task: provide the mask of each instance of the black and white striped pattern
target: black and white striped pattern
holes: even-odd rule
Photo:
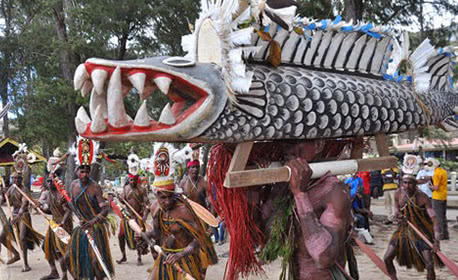
[[[361,32],[340,32],[322,30],[306,31],[306,35],[307,39],[293,31],[289,32],[272,24],[269,29],[269,33],[273,39],[279,43],[282,49],[281,63],[343,71],[355,72],[380,76],[384,75],[384,69],[383,65],[387,64],[392,52],[391,37],[383,37],[378,39]],[[258,35],[254,35],[252,41],[253,45],[263,47],[250,59],[256,62],[263,62],[267,60],[269,53],[269,43],[260,39]]]
[[[451,57],[444,54],[439,54],[434,56],[429,59],[427,63],[428,67],[428,72],[432,75],[431,78],[430,89],[433,89],[443,91],[448,91],[453,87],[450,83],[449,78],[452,73],[451,62]]]

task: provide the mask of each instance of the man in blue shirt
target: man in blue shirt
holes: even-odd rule
[[[358,174],[354,173],[351,178],[346,179],[344,183],[349,186],[350,190],[350,194],[353,198],[359,188],[363,188],[363,182],[361,178],[356,175]]]

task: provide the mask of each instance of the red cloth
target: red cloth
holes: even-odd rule
[[[369,194],[371,193],[370,186],[370,172],[368,171],[364,171],[366,172],[358,172],[357,174],[363,181],[364,194]]]
[[[188,170],[190,167],[196,166],[200,166],[200,164],[199,160],[195,159],[197,160],[195,160],[188,162],[187,166]]]
[[[43,178],[42,176],[40,177],[36,180],[34,181],[32,185],[35,186],[39,186],[43,185]]]

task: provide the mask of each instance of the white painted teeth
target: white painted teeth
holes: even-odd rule
[[[117,128],[127,126],[129,123],[126,113],[124,105],[122,92],[121,85],[121,71],[118,65],[114,71],[109,82],[108,87],[107,99],[108,113],[108,121],[110,125]]]
[[[91,81],[90,80],[86,80],[83,85],[81,91],[81,93],[83,97],[87,96],[93,87],[93,85]]]
[[[104,116],[103,114],[101,105],[99,105],[95,111],[95,117],[94,117],[90,127],[91,131],[95,133],[99,133],[103,132],[107,129],[107,125],[106,125]]]
[[[176,120],[174,116],[169,103],[167,103],[167,104],[163,109],[160,116],[159,121],[159,122],[163,124],[172,125],[176,123]]]
[[[74,79],[74,89],[77,90],[81,89],[83,86],[84,82],[88,79],[89,79],[89,75],[84,64],[80,64],[77,68],[75,72]]]
[[[83,106],[82,106],[78,109],[77,114],[77,118],[79,118],[83,123],[87,124],[91,122],[91,120]]]
[[[145,87],[146,74],[138,72],[129,76],[128,79],[136,89],[137,90],[139,94],[141,99],[143,100],[144,87]]]
[[[84,133],[87,127],[87,124],[91,122],[91,120],[88,115],[83,106],[82,106],[78,109],[77,114],[77,115],[75,119],[75,126],[77,130],[78,133],[80,134]]]
[[[96,69],[92,71],[91,76],[92,81],[95,89],[98,94],[102,94],[104,91],[104,87],[106,79],[107,79],[108,73],[107,71],[100,69]]]
[[[93,88],[90,97],[89,106],[89,110],[90,116],[94,119],[96,114],[96,110],[100,105],[101,109],[101,113],[103,113],[103,117],[105,118],[108,116],[107,111],[107,94],[105,93],[101,94],[97,94],[95,88]]]
[[[163,94],[164,93],[166,96],[169,90],[171,82],[172,84],[172,79],[166,76],[161,75],[157,76],[153,79],[156,84]]]
[[[145,99],[137,112],[136,117],[135,115],[134,125],[140,127],[146,127],[150,126],[150,118],[147,111],[146,101]]]

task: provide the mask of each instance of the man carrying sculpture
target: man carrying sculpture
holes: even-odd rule
[[[52,215],[52,219],[70,234],[73,229],[72,212],[66,200],[62,194],[58,192],[51,176],[46,181],[46,185],[48,192],[45,202],[40,204],[40,208],[46,213]],[[58,279],[59,275],[56,267],[55,262],[59,260],[62,271],[62,279],[67,279],[67,265],[65,257],[67,245],[62,242],[54,232],[50,226],[48,226],[43,247],[45,254],[45,256],[51,268],[51,273],[48,275],[41,278],[41,280],[52,279]]]
[[[396,270],[393,263],[395,257],[400,266],[405,266],[409,268],[415,267],[417,271],[423,272],[426,267],[427,273],[427,279],[435,279],[434,265],[443,265],[434,253],[438,250],[440,245],[439,241],[440,237],[439,226],[436,214],[432,207],[431,201],[428,196],[417,188],[417,183],[415,175],[416,167],[412,164],[408,164],[410,158],[410,162],[416,161],[415,156],[406,155],[404,161],[403,173],[399,189],[395,192],[395,202],[396,206],[395,217],[399,222],[398,228],[393,234],[384,257],[385,264],[391,279],[397,279]],[[433,244],[433,248],[430,248],[426,243],[415,231],[412,227],[415,227],[423,233]]]
[[[124,186],[122,194],[120,196],[120,202],[129,205],[128,210],[132,217],[136,217],[137,223],[141,226],[143,231],[145,230],[145,225],[143,221],[145,221],[147,216],[147,211],[145,211],[149,206],[149,202],[146,189],[142,188],[139,183],[139,177],[140,176],[128,173],[128,183]],[[137,250],[137,265],[141,267],[142,263],[141,256],[148,253],[148,245],[141,239],[136,237],[134,230],[131,229],[126,219],[121,219],[120,228],[118,238],[122,254],[122,258],[116,261],[119,264],[126,262],[127,260],[125,247],[127,242],[128,249]],[[130,208],[130,207],[138,214],[142,216],[140,220]]]
[[[281,257],[284,262],[282,275],[286,275],[292,279],[343,279],[346,257],[354,258],[349,241],[352,220],[349,188],[335,176],[326,175],[319,179],[311,180],[312,171],[308,162],[323,157],[324,151],[331,156],[330,147],[325,147],[325,141],[306,141],[307,142],[263,143],[256,143],[250,153],[259,157],[249,159],[247,165],[259,165],[267,167],[270,162],[280,160],[290,169],[290,183],[285,183],[240,189],[228,189],[223,186],[219,175],[213,176],[219,170],[226,169],[224,165],[219,165],[221,157],[225,157],[231,152],[226,145],[215,146],[210,153],[209,165],[212,169],[208,171],[210,182],[215,183],[218,200],[216,209],[222,209],[228,231],[231,236],[231,248],[227,279],[236,279],[239,274],[259,271],[261,263],[259,257],[266,263]],[[357,273],[353,265],[350,273]],[[263,151],[271,151],[268,155]]]
[[[15,227],[19,234],[20,249],[22,249],[22,253],[24,266],[21,272],[26,272],[32,270],[28,263],[28,250],[33,250],[36,246],[40,246],[43,236],[33,229],[31,217],[29,211],[29,201],[15,188],[18,187],[25,193],[30,195],[28,188],[24,186],[22,182],[23,178],[21,173],[15,172],[12,177],[13,183],[4,195],[7,196],[10,203],[13,208],[12,211],[13,216],[8,227],[3,229],[0,235],[0,243],[13,252],[13,258],[8,261],[7,264],[12,264],[20,259],[20,255],[11,245],[11,241],[16,241],[13,234],[13,227]],[[4,198],[1,198],[0,205],[3,203]]]

